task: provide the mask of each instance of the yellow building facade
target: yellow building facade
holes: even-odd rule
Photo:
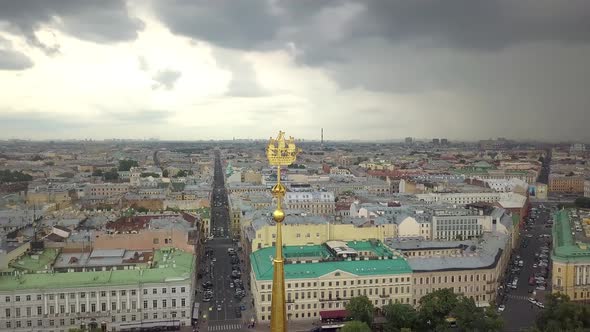
[[[575,232],[572,225],[572,221],[575,223],[579,221],[572,211],[562,210],[556,214],[552,232],[553,242],[553,248],[551,253],[552,263],[552,292],[568,295],[572,301],[586,301],[590,300],[590,248],[589,241],[581,241],[588,238],[579,232]]]
[[[328,241],[334,240],[345,241],[366,241],[372,239],[376,239],[382,241],[386,238],[397,237],[397,224],[392,224],[374,225],[362,227],[357,226],[353,224],[333,223],[319,223],[317,224],[287,224],[283,225],[283,244],[296,246],[299,245],[319,245]],[[255,231],[256,235],[252,240],[251,247],[252,252],[262,248],[274,246],[276,239],[275,227],[271,225],[266,225]]]

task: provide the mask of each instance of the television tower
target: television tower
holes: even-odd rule
[[[266,151],[267,158],[271,166],[277,166],[277,182],[273,187],[271,191],[277,202],[277,206],[272,215],[273,219],[276,223],[276,252],[273,261],[273,276],[271,306],[271,319],[270,330],[274,332],[283,332],[287,331],[285,290],[284,263],[282,243],[282,223],[286,217],[281,205],[282,200],[285,195],[286,189],[281,182],[281,167],[291,165],[295,161],[300,149],[295,146],[295,140],[291,136],[287,141],[284,137],[284,132],[280,131],[276,139],[270,138]]]
[[[323,135],[323,128],[321,128],[321,145],[323,148],[323,140],[324,142]]]

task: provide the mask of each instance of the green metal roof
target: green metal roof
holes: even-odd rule
[[[45,270],[46,265],[52,266],[59,253],[58,249],[45,249],[42,254],[38,255],[25,255],[11,263],[10,266],[18,270],[22,270],[30,272],[34,271]]]
[[[412,271],[409,265],[403,257],[392,256],[390,251],[384,248],[382,244],[374,245],[367,241],[356,241],[356,243],[352,242],[348,242],[349,247],[358,250],[371,250],[381,257],[381,253],[388,257],[394,257],[387,259],[355,260],[348,261],[334,260],[330,260],[331,258],[335,259],[325,247],[317,245],[303,246],[286,246],[284,249],[285,258],[304,257],[316,257],[317,259],[324,258],[322,261],[314,263],[296,263],[284,265],[286,279],[296,279],[317,278],[327,274],[338,270],[360,276],[385,275],[393,275],[411,273]],[[273,266],[272,262],[275,252],[275,247],[270,247],[256,250],[250,255],[252,267],[258,280],[272,280],[273,276]]]
[[[552,259],[555,260],[565,262],[590,262],[590,243],[576,242],[572,233],[572,229],[569,214],[569,210],[562,209],[555,214],[554,223],[552,230],[553,243],[554,247],[552,253]]]
[[[92,272],[45,273],[31,274],[25,274],[19,277],[9,276],[4,276],[0,277],[0,291],[24,290],[29,289],[61,289],[77,287],[95,287],[116,286],[158,283],[180,279],[190,278],[193,266],[194,256],[190,254],[177,249],[173,251],[169,249],[155,250],[154,257],[153,268],[138,270],[123,270]],[[164,260],[165,253],[167,259]]]
[[[211,211],[209,207],[201,207],[197,209],[196,212],[197,213],[203,218],[208,219],[210,218],[210,213]]]

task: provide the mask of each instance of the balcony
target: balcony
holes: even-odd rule
[[[388,294],[382,294],[378,296],[381,298],[388,298],[391,296]]]
[[[111,317],[110,313],[108,312],[86,312],[82,313],[78,313],[78,317],[79,319],[86,318],[96,318],[107,317]]]

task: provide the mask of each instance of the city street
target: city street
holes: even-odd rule
[[[237,256],[237,247],[229,236],[229,216],[227,195],[224,185],[224,178],[222,166],[218,155],[216,152],[214,176],[214,183],[211,206],[211,238],[205,243],[204,254],[200,268],[203,273],[203,278],[198,281],[199,293],[198,297],[201,302],[201,315],[202,321],[199,325],[199,330],[212,331],[239,331],[245,328],[246,321],[242,312],[248,304],[247,300],[236,296],[236,292],[240,278],[231,275],[235,268],[243,269],[243,262]],[[231,255],[232,249],[236,254]]]
[[[543,267],[532,267],[539,262],[535,254],[540,252],[542,246],[546,245],[550,248],[550,242],[551,238],[545,235],[551,234],[551,228],[547,226],[546,221],[552,218],[549,210],[539,209],[538,203],[533,203],[533,207],[540,210],[533,224],[525,226],[531,231],[521,230],[521,239],[520,243],[512,257],[512,263],[522,260],[524,264],[517,273],[514,263],[507,270],[504,287],[507,291],[501,291],[504,295],[498,296],[498,304],[505,304],[505,310],[501,313],[505,323],[504,331],[519,331],[531,327],[535,320],[537,314],[541,309],[536,305],[530,302],[528,298],[534,298],[542,303],[545,302],[545,295],[550,293],[551,279],[550,272],[545,279],[547,282],[547,289],[538,291],[534,285],[529,285],[529,279],[537,273],[541,273],[544,269]],[[511,289],[507,286],[515,277],[518,277],[517,289]],[[523,247],[523,241],[528,244]],[[552,265],[549,261],[548,268]]]

